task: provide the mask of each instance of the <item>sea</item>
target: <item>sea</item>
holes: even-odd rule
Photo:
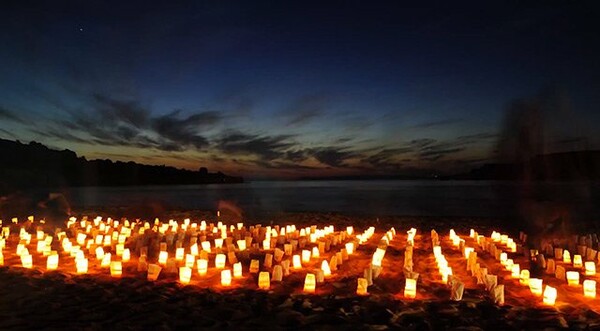
[[[588,221],[600,221],[600,182],[555,182],[527,183],[504,181],[468,181],[412,180],[321,180],[317,181],[251,181],[239,184],[181,185],[173,186],[84,187],[68,189],[67,197],[72,207],[81,208],[132,206],[153,203],[176,209],[217,210],[219,201],[227,201],[241,208],[247,216],[281,212],[333,212],[354,215],[381,216],[431,216],[505,218],[517,217],[525,209],[553,215],[553,210],[567,211],[573,218]]]

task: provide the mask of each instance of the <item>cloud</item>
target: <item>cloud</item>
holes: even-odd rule
[[[349,151],[344,148],[330,147],[326,147],[322,148],[318,148],[310,149],[309,152],[316,159],[321,163],[333,167],[344,167],[347,160],[357,156],[356,152]]]
[[[153,116],[149,108],[142,105],[139,101],[118,99],[99,94],[92,94],[88,111],[66,109],[68,119],[57,120],[43,128],[35,128],[30,131],[51,138],[55,138],[73,142],[82,143],[115,146],[125,146],[141,148],[152,148],[162,151],[182,151],[192,148],[199,150],[206,149],[209,145],[208,139],[202,134],[221,121],[222,116],[219,112],[213,111],[198,112],[185,116],[181,110],[177,110],[165,115]]]
[[[286,125],[289,126],[298,126],[306,124],[311,121],[311,120],[324,114],[325,110],[328,106],[331,100],[331,96],[324,93],[320,93],[318,94],[310,94],[302,96],[293,101],[284,111],[284,116],[288,118]]]
[[[462,121],[462,119],[458,118],[451,118],[447,119],[431,121],[424,122],[411,126],[411,128],[417,128],[422,129],[440,126],[451,125],[458,123]]]
[[[240,132],[230,132],[218,139],[217,144],[218,149],[225,153],[237,155],[253,155],[258,157],[264,161],[271,161],[283,157],[286,150],[296,145],[297,144],[289,140],[294,136],[290,135],[262,136],[258,135],[248,134]]]
[[[26,121],[17,115],[7,109],[0,107],[0,120],[5,120],[23,124],[27,122]]]

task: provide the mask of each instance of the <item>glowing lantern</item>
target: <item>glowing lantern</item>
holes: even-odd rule
[[[238,262],[233,265],[233,276],[236,278],[241,278],[242,276],[242,266],[241,262]]]
[[[189,283],[191,279],[192,269],[184,266],[179,268],[179,281],[183,284],[187,284]]]
[[[155,281],[157,280],[162,269],[163,268],[159,265],[155,264],[149,264],[148,266],[148,270],[147,279],[150,281]]]
[[[299,255],[293,255],[293,269],[301,269],[302,267],[301,260]]]
[[[211,251],[211,245],[209,241],[204,241],[201,243],[202,249],[203,250],[210,253]]]
[[[442,255],[441,247],[436,245],[437,246],[433,246],[433,253],[436,258],[436,259],[440,256]]]
[[[571,258],[570,254],[568,250],[564,250],[563,253],[563,262],[566,263],[571,263]]]
[[[595,263],[592,261],[588,261],[586,262],[585,263],[585,275],[589,276],[593,276],[596,274],[596,270]]]
[[[327,261],[325,260],[323,260],[321,265],[321,269],[323,272],[325,277],[330,276],[331,276],[331,270]]]
[[[266,239],[264,240],[263,241],[263,250],[270,250],[270,239]]]
[[[119,261],[114,261],[110,263],[110,272],[111,276],[116,278],[120,278],[122,274],[122,263]]]
[[[198,246],[197,243],[194,243],[194,244],[190,246],[190,254],[192,254],[194,256],[198,256],[199,254]]]
[[[596,296],[596,281],[594,280],[584,280],[583,284],[584,296],[586,297],[595,298]]]
[[[408,278],[407,277],[405,285],[404,296],[407,298],[415,298],[416,296],[416,279],[412,279]]]
[[[520,278],[520,265],[518,264],[513,264],[511,270],[511,276],[514,278]]]
[[[507,253],[503,252],[500,255],[500,262],[502,265],[506,265],[507,259]]]
[[[231,270],[227,269],[221,271],[221,285],[224,286],[230,286],[231,284]]]
[[[258,285],[259,289],[265,290],[269,290],[270,286],[270,276],[269,272],[260,272],[259,275],[258,281]]]
[[[208,268],[208,260],[204,259],[198,259],[197,262],[197,266],[198,274],[201,275],[206,275]]]
[[[116,255],[118,256],[122,256],[124,249],[124,244],[121,243],[116,245]]]
[[[582,256],[577,254],[573,256],[573,267],[576,268],[581,268],[583,267]]]
[[[529,285],[531,293],[537,296],[543,295],[542,294],[543,284],[543,280],[538,278],[530,278],[529,281]]]
[[[160,251],[159,255],[158,262],[160,265],[166,265],[166,264],[168,260],[168,252],[166,251]]]
[[[177,247],[175,257],[176,261],[183,261],[184,257],[184,248],[182,247],[178,248]]]
[[[464,250],[464,256],[467,260],[468,258],[470,253],[474,251],[474,248],[472,247],[465,247]]]
[[[84,258],[82,259],[77,259],[76,262],[76,269],[78,274],[83,274],[87,273],[88,269],[88,260]]]
[[[237,240],[237,244],[240,251],[244,251],[246,248],[246,240]]]
[[[507,259],[505,263],[505,268],[510,271],[512,270],[512,267],[514,263],[513,259]]]
[[[95,251],[96,257],[98,260],[102,260],[105,254],[103,248],[101,247],[97,247]]]
[[[316,288],[316,279],[315,275],[311,273],[307,273],[305,279],[304,285],[304,289],[303,289],[305,293],[314,293]]]
[[[106,268],[110,266],[111,260],[111,253],[105,253],[101,261],[101,267],[102,267]]]
[[[554,305],[556,300],[557,294],[557,289],[547,285],[546,285],[545,289],[543,293],[543,303],[547,305]]]
[[[313,258],[318,258],[320,257],[320,253],[318,247],[313,247],[312,250],[312,254],[311,254]]]
[[[382,260],[385,254],[385,249],[377,248],[372,258],[372,265],[381,267]]]
[[[191,254],[186,254],[185,262],[185,266],[189,268],[193,268],[195,261],[195,256]]]
[[[47,259],[47,270],[55,270],[58,268],[59,256],[58,254],[51,254],[53,255],[49,255]]]
[[[348,255],[352,255],[354,251],[354,243],[352,242],[350,242],[345,244],[346,252],[347,250]]]
[[[215,258],[215,266],[217,269],[221,269],[225,268],[226,259],[226,255],[224,254],[217,254]]]
[[[520,271],[520,279],[519,281],[521,285],[525,285],[525,286],[529,285],[530,274],[529,270],[525,269]]]
[[[130,250],[131,249],[127,248],[123,250],[122,259],[123,262],[127,262],[130,261]]]
[[[447,266],[440,270],[442,277],[442,282],[445,284],[447,284],[448,280],[448,277],[452,275],[452,268]]]
[[[311,252],[308,250],[302,250],[302,262],[306,263],[310,262]]]
[[[579,272],[577,271],[567,271],[566,273],[567,281],[569,286],[578,286],[579,284]]]
[[[23,254],[19,257],[21,258],[22,267],[29,269],[33,268],[32,267],[32,256],[29,254]]]
[[[358,278],[356,294],[359,295],[367,295],[368,293],[368,280],[365,278],[359,277],[361,278]]]

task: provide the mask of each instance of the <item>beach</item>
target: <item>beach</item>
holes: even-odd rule
[[[465,256],[446,239],[441,240],[441,247],[454,273],[466,287],[461,301],[450,301],[451,287],[441,282],[432,253],[431,229],[435,229],[444,238],[449,228],[468,237],[469,229],[476,228],[482,234],[497,228],[497,221],[486,219],[391,217],[381,219],[350,216],[332,213],[284,213],[265,221],[261,224],[332,225],[341,230],[353,225],[358,233],[371,224],[377,228],[373,239],[357,247],[356,252],[310,294],[302,292],[305,270],[293,271],[280,282],[273,282],[269,290],[257,289],[257,274],[248,274],[246,268],[252,258],[265,258],[254,249],[247,255],[237,253],[246,273],[242,279],[234,279],[231,287],[219,286],[218,273],[210,270],[205,277],[195,275],[187,286],[178,282],[177,274],[164,273],[155,281],[146,280],[146,271],[138,271],[135,251],[130,263],[124,263],[122,278],[113,278],[108,271],[91,264],[87,274],[79,275],[72,272],[74,264],[61,256],[61,270],[47,272],[43,267],[19,268],[17,257],[4,252],[5,266],[0,268],[0,298],[0,328],[20,330],[41,329],[75,329],[96,330],[113,329],[146,330],[150,329],[171,330],[186,328],[201,329],[349,329],[382,330],[395,328],[420,330],[437,329],[501,330],[520,329],[583,329],[600,325],[599,305],[578,295],[578,290],[560,286],[557,280],[547,280],[559,288],[560,294],[555,306],[547,307],[525,287],[519,285],[491,256],[481,253],[479,262],[488,266],[490,273],[498,274],[498,283],[505,285],[505,299],[502,305],[493,302],[488,293],[464,267]],[[387,247],[380,274],[368,288],[368,296],[356,295],[357,280],[371,262],[371,255],[379,245],[378,237],[391,227],[398,231]],[[414,271],[419,273],[416,298],[406,298],[403,293],[405,278],[402,266],[407,246],[406,231],[413,227],[419,229],[414,239]],[[217,221],[213,213],[197,211],[178,211],[171,215],[174,220],[186,217]],[[312,271],[319,266],[315,261],[302,266]],[[514,259],[526,267],[527,259],[514,255]],[[104,213],[119,213],[113,209]]]

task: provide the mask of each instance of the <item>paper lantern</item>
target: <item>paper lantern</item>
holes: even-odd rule
[[[321,269],[323,272],[325,277],[330,276],[331,276],[331,271],[328,262],[325,260],[323,260],[321,265]]]
[[[227,269],[221,271],[221,285],[224,286],[230,286],[231,284],[231,270]]]
[[[412,279],[408,278],[407,277],[405,285],[404,296],[407,298],[415,298],[416,296],[416,279]]]
[[[195,256],[191,254],[186,254],[185,262],[185,266],[189,268],[193,268],[195,261]]]
[[[149,264],[148,266],[148,270],[147,279],[150,281],[155,281],[157,280],[162,269],[163,268],[159,265],[155,264]]]
[[[303,263],[309,263],[310,261],[311,255],[311,251],[309,250],[302,250],[302,254],[301,259]]]
[[[579,284],[579,272],[577,271],[567,271],[566,274],[567,282],[569,286],[578,286]]]
[[[368,293],[368,280],[365,278],[359,277],[357,283],[357,287],[356,294],[359,295],[367,295]]]
[[[568,250],[564,250],[563,253],[563,262],[566,263],[571,263],[571,258],[570,254]]]
[[[507,259],[508,259],[507,254],[508,253],[502,252],[501,251],[500,258],[500,262],[502,265],[506,265]]]
[[[384,257],[386,251],[384,250],[386,249],[377,248],[372,258],[372,265],[376,266],[381,267],[383,257]]]
[[[591,280],[587,279],[589,280],[584,280],[583,285],[584,295],[585,297],[594,298],[596,297],[596,282],[595,280]]]
[[[511,270],[511,274],[513,278],[520,278],[520,265],[518,264],[513,264]]]
[[[178,261],[183,261],[184,257],[184,248],[182,247],[176,249],[175,260]]]
[[[122,274],[122,263],[119,261],[114,261],[110,263],[110,272],[111,276],[116,278],[120,278]]]
[[[273,281],[277,281],[278,282],[282,281],[283,273],[283,267],[280,265],[275,265],[272,272],[273,274],[273,278],[272,276]]]
[[[198,259],[197,262],[197,266],[198,274],[202,276],[207,274],[208,266],[208,260],[204,259]]]
[[[211,252],[211,245],[209,241],[203,241],[202,243],[201,241],[202,250],[203,250],[209,253]]]
[[[179,268],[179,279],[180,283],[184,284],[188,284],[190,282],[191,278],[192,270],[190,267],[185,267],[185,266]]]
[[[168,260],[168,252],[166,251],[160,251],[159,255],[158,262],[160,265],[166,265],[166,264]]]
[[[345,244],[346,252],[347,250],[348,255],[352,255],[354,252],[354,244],[353,242],[349,242]]]
[[[573,267],[576,268],[581,268],[583,267],[582,256],[577,254],[573,256]]]
[[[190,246],[190,254],[191,254],[196,257],[197,256],[199,255],[199,251],[197,243],[194,243],[194,244]]]
[[[105,254],[103,248],[101,247],[97,247],[95,250],[96,257],[98,260],[102,260]]]
[[[116,255],[120,257],[121,256],[123,255],[124,248],[124,244],[117,244],[116,247]]]
[[[318,258],[320,257],[320,253],[318,247],[313,247],[312,250],[312,254],[311,254],[313,258]]]
[[[437,246],[433,246],[433,253],[436,258],[436,259],[440,256],[442,255],[441,247],[436,245]]]
[[[261,272],[259,273],[258,284],[259,289],[265,290],[269,290],[270,286],[270,276],[269,272],[264,271],[266,272]]]
[[[304,289],[303,289],[305,293],[314,293],[316,288],[316,279],[315,275],[311,273],[307,273],[305,279],[304,285]]]
[[[233,277],[237,278],[241,278],[242,276],[242,263],[240,262],[238,262],[233,265]]]
[[[528,286],[529,284],[530,274],[529,270],[525,269],[523,270],[521,270],[519,280],[520,284],[523,285]]]
[[[80,259],[76,260],[76,270],[78,274],[83,274],[87,273],[88,269],[88,260],[84,258],[82,259]]]
[[[215,258],[215,266],[217,269],[221,269],[225,268],[226,259],[226,255],[224,254],[217,254]]]
[[[547,305],[554,305],[557,297],[557,289],[547,285],[546,286],[543,293],[543,303]]]
[[[591,261],[588,261],[584,263],[585,269],[585,275],[589,276],[593,276],[597,273],[596,272],[595,262]]]
[[[473,247],[465,247],[464,250],[464,256],[467,260],[468,258],[470,253],[475,251]]]
[[[59,255],[57,254],[52,254],[47,257],[47,270],[56,270],[58,267],[59,259]]]
[[[22,267],[24,268],[31,269],[32,267],[32,256],[29,254],[23,254],[19,257],[21,258]]]
[[[101,267],[106,268],[108,268],[110,266],[111,258],[111,253],[105,253],[102,258],[101,261]]]
[[[541,296],[542,295],[543,285],[543,280],[538,278],[530,278],[529,281],[529,285],[531,293],[537,296]]]
[[[266,239],[264,240],[263,241],[263,250],[270,250],[271,247],[270,243],[270,239]]]
[[[505,263],[505,268],[509,271],[513,270],[512,269],[512,267],[514,263],[513,259],[507,259]]]
[[[240,251],[242,251],[246,250],[246,240],[237,240],[237,244]]]
[[[297,270],[302,268],[301,260],[299,255],[293,255],[292,264],[293,262],[292,268]]]
[[[123,262],[127,262],[130,261],[130,250],[131,249],[127,248],[123,250],[122,259]]]

